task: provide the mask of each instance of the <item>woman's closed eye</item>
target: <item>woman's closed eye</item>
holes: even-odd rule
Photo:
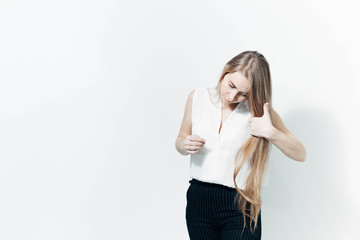
[[[241,95],[245,97],[248,95],[245,93],[240,92]],[[229,84],[229,85],[231,88],[235,88],[235,86],[233,86]]]

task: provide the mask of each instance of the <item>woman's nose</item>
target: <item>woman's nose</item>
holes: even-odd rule
[[[232,94],[234,93],[230,94],[229,99],[230,101],[234,101],[236,96],[236,94]]]

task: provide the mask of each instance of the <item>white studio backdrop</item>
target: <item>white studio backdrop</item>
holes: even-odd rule
[[[175,142],[180,126],[188,93],[194,88],[215,86],[225,63],[240,52],[247,50],[257,50],[269,60],[273,84],[273,107],[281,116],[285,124],[304,145],[307,151],[307,161],[300,163],[288,158],[273,146],[270,158],[270,183],[262,190],[262,240],[293,239],[360,239],[360,234],[357,230],[360,210],[359,140],[359,77],[356,71],[359,65],[360,37],[357,24],[360,20],[357,1],[142,1],[89,0],[85,1],[12,1],[2,0],[0,8],[0,231],[0,240],[37,239],[87,239],[153,239],[176,240],[189,239],[185,222],[186,192],[188,186],[189,156],[182,156],[175,150]]]

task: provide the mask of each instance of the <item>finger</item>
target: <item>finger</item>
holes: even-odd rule
[[[188,147],[189,147],[189,149],[191,148],[193,150],[198,147],[203,145],[205,143],[195,141],[191,141],[186,144],[183,144]]]
[[[199,142],[204,143],[206,142],[206,139],[202,139],[204,138],[200,139],[199,138]]]
[[[250,130],[249,133],[249,135],[254,136],[255,136],[255,132],[252,130]]]
[[[192,153],[193,153],[193,154],[198,152],[199,150],[200,149],[197,149],[193,150],[188,151]]]
[[[197,150],[198,147],[193,145],[186,145],[184,148],[187,150],[191,151],[196,150]]]
[[[263,106],[264,113],[263,116],[268,115],[269,115],[269,104],[267,101]]]
[[[202,142],[195,142],[194,141],[193,146],[202,146],[205,144]]]
[[[195,150],[196,148],[196,146],[192,143],[185,143],[184,146],[185,149],[188,150]]]
[[[206,139],[200,138],[198,138],[191,141],[196,142],[205,143],[206,141]]]

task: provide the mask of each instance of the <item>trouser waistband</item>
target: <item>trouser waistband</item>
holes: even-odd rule
[[[189,179],[189,183],[202,185],[203,186],[215,188],[219,188],[228,190],[232,191],[236,191],[236,189],[234,188],[219,184],[215,183],[206,182],[193,178],[190,181]]]

